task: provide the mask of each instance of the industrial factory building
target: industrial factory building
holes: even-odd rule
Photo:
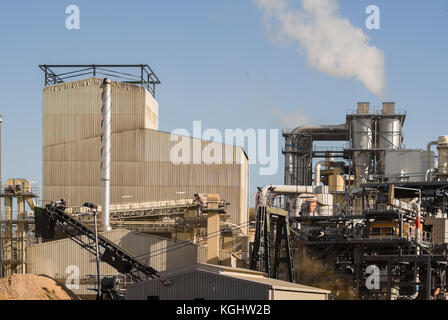
[[[372,110],[369,102],[359,102],[356,110],[345,114],[345,124],[303,126],[284,131],[285,145],[282,151],[285,157],[284,184],[259,186],[251,216],[247,207],[248,159],[242,148],[158,131],[158,104],[154,97],[158,80],[148,65],[137,65],[136,81],[98,79],[107,67],[121,68],[130,66],[75,66],[75,71],[55,73],[53,69],[64,66],[43,66],[46,85],[43,92],[43,206],[37,206],[37,192],[26,179],[7,180],[0,196],[5,200],[6,216],[1,228],[5,230],[0,242],[3,274],[22,273],[45,274],[66,283],[77,279],[80,283],[75,292],[85,297],[98,288],[99,296],[113,299],[160,300],[290,300],[362,299],[419,300],[448,299],[448,135],[433,139],[420,149],[406,149],[403,143],[406,112],[398,110],[394,102],[384,102],[381,110]],[[225,163],[204,162],[202,150],[218,150]],[[376,274],[379,286],[371,287],[367,281]],[[96,233],[96,217],[101,218],[101,234]],[[100,261],[100,278],[95,279],[96,261]],[[91,77],[73,80],[74,75],[83,76],[85,70]],[[108,122],[110,104],[112,113],[110,135]],[[25,202],[33,210],[33,214],[25,212]],[[15,201],[20,212],[11,214]],[[110,180],[107,169],[111,154]],[[110,203],[105,200],[110,190]],[[107,70],[107,76],[117,71]]]
[[[149,299],[164,300],[265,300],[328,300],[331,295],[330,291],[268,278],[262,273],[244,269],[232,268],[199,263],[193,265],[161,273],[161,279],[146,281],[126,286],[126,299],[133,300],[145,300]]]
[[[406,118],[406,112],[397,110],[394,102],[384,102],[381,111],[373,111],[369,102],[360,102],[356,111],[347,113],[345,124],[301,126],[293,130],[284,130],[285,145],[283,152],[285,156],[284,185],[268,185],[259,189],[256,199],[256,230],[250,265],[250,269],[264,271],[269,277],[278,278],[282,266],[291,282],[299,279],[311,285],[319,283],[330,274],[333,280],[327,281],[326,286],[332,289],[336,299],[350,299],[427,300],[448,298],[446,273],[448,244],[446,235],[448,216],[448,136],[443,136],[429,142],[426,148],[409,150],[403,147],[403,128]],[[380,286],[371,288],[367,283],[374,269]],[[311,276],[310,268],[317,270],[329,270],[321,275]],[[437,162],[432,147],[437,146]],[[346,287],[337,287],[340,280]],[[280,210],[273,207],[281,203]],[[348,292],[343,298],[342,291]]]
[[[32,245],[26,248],[27,264],[27,273],[39,275],[44,274],[68,285],[79,283],[79,287],[73,287],[72,292],[84,296],[88,295],[94,296],[95,292],[87,289],[96,287],[94,282],[88,283],[88,278],[95,281],[96,269],[95,256],[87,251],[70,239],[59,240]],[[117,229],[109,232],[102,233],[102,235],[147,264],[157,270],[164,271],[190,265],[199,261],[199,254],[197,245],[183,241],[176,241],[152,235],[144,234],[122,229]],[[104,262],[100,262],[100,271],[102,276],[114,276],[119,274],[118,270]]]
[[[221,198],[229,203],[228,213],[230,217],[229,222],[238,225],[248,224],[247,198],[248,174],[248,158],[242,148],[180,136],[158,131],[158,104],[154,97],[146,87],[123,82],[111,81],[112,116],[110,200],[112,204],[173,200],[183,197],[190,197],[198,193],[210,193],[219,194]],[[101,104],[102,81],[96,77],[65,83],[51,82],[43,90],[43,201],[53,201],[62,198],[69,200],[70,206],[79,206],[86,202],[101,204]],[[192,146],[199,144],[201,152],[209,143],[222,150],[223,157],[230,156],[233,162],[222,164],[210,164],[194,161],[198,156],[197,149]],[[191,146],[191,152],[181,165],[174,163],[170,157],[174,146],[180,142]],[[243,230],[247,233],[247,228],[243,225]]]

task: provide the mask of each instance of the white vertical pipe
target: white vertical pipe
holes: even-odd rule
[[[427,170],[430,170],[431,168],[431,146],[439,144],[438,143],[438,141],[432,141],[427,144]]]
[[[111,156],[110,154],[111,144],[111,81],[107,77],[103,82],[102,103],[102,121],[101,126],[102,130],[101,143],[102,141],[101,158],[102,159],[101,166],[102,197],[102,231],[111,231],[110,222],[110,172]]]
[[[329,164],[329,162],[325,161],[320,161],[316,164],[315,169],[315,187],[316,187],[320,186],[320,182],[321,182],[320,178],[321,167],[324,166],[328,166]]]

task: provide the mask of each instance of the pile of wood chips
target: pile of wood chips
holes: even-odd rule
[[[0,278],[0,300],[78,300],[77,296],[63,285],[48,277],[29,274],[13,274],[12,276],[4,278]]]

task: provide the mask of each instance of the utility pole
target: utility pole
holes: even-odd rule
[[[97,278],[97,300],[102,300],[101,287],[100,265],[99,249],[98,242],[98,238],[97,217],[97,206],[91,203],[85,203],[84,206],[89,208],[92,210],[94,217],[94,223],[95,243],[96,260]]]

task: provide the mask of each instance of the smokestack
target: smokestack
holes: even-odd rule
[[[383,106],[382,114],[394,114],[395,112],[395,102],[385,102],[384,101]]]
[[[358,102],[358,108],[357,113],[360,114],[369,114],[370,108],[370,102]]]
[[[102,144],[101,155],[102,160],[101,165],[102,198],[102,231],[111,231],[110,222],[110,213],[109,209],[110,203],[110,171],[111,157],[110,153],[111,145],[110,138],[111,140],[111,81],[107,78],[103,80],[102,105],[102,120],[101,125],[102,131],[101,140]]]

